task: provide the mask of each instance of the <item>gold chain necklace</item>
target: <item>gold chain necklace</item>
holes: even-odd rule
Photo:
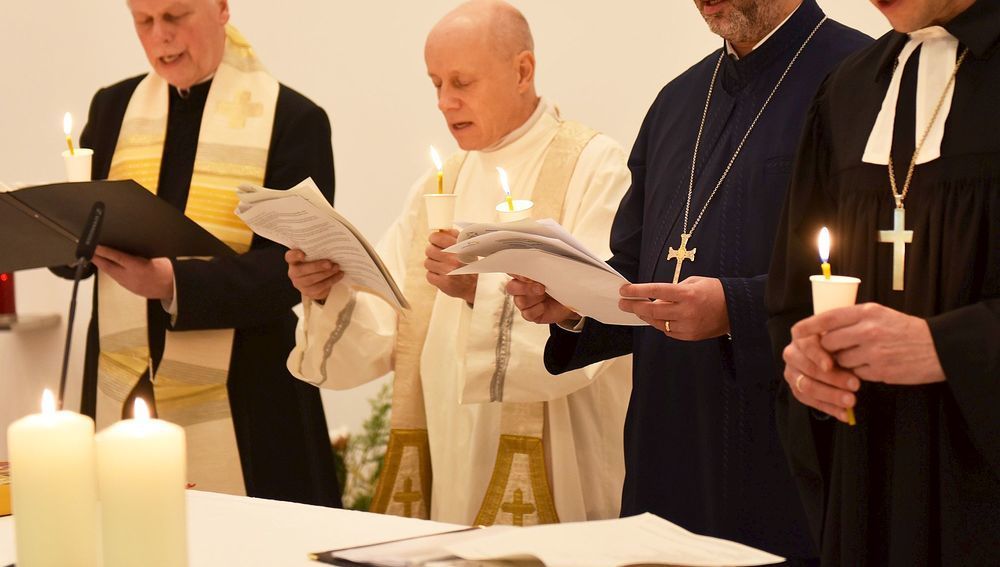
[[[908,193],[919,154],[940,111],[949,90],[955,81],[957,73],[968,54],[969,49],[965,48],[956,63],[955,67],[947,84],[938,101],[923,133],[916,145],[910,161],[902,192],[898,192],[891,153],[888,159],[888,172],[891,192],[895,202],[893,230],[878,230],[878,243],[888,243],[893,245],[893,275],[892,290],[897,291],[903,291],[904,285],[905,245],[912,242],[914,231],[905,229],[905,214],[904,201]]]
[[[722,185],[750,134],[795,62],[821,26],[829,18],[823,17],[806,38],[787,66],[748,128],[726,166],[721,176],[689,230],[688,228],[689,212],[693,194],[694,176],[701,136],[707,120],[707,114],[712,96],[718,72],[725,54],[725,49],[720,55],[714,70],[710,84],[696,140],[684,213],[684,221],[679,248],[668,247],[667,260],[676,259],[677,261],[672,282],[676,284],[679,280],[683,261],[688,260],[694,262],[697,248],[687,249],[687,243],[719,189]]]

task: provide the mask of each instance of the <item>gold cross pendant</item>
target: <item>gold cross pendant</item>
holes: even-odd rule
[[[695,261],[696,247],[689,250],[685,247],[691,235],[689,232],[688,234],[681,234],[681,240],[679,248],[675,249],[671,247],[668,250],[668,254],[666,259],[677,259],[675,270],[672,283],[677,284],[679,280],[683,261],[686,260]]]
[[[907,243],[912,243],[913,235],[913,230],[905,230],[905,209],[899,205],[894,211],[894,221],[892,230],[879,230],[878,239],[880,243],[891,243],[893,247],[893,278],[892,289],[901,292],[904,288],[904,277],[905,247]]]

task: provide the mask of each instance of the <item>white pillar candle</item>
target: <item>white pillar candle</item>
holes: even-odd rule
[[[94,424],[90,418],[70,411],[56,411],[52,393],[47,390],[43,396],[42,413],[27,416],[11,424],[7,431],[10,466],[12,505],[14,516],[17,566],[24,567],[67,566],[95,567],[98,563],[98,530],[97,491],[95,473]]]
[[[188,562],[185,501],[186,467],[185,436],[182,427],[157,419],[150,419],[148,409],[142,399],[136,399],[135,419],[121,421],[100,432],[96,437],[98,482],[101,497],[104,567],[118,567],[140,565],[162,567],[184,567]]]

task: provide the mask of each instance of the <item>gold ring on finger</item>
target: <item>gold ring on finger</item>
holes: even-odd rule
[[[669,334],[671,332],[670,321],[665,319],[664,324],[664,331]]]
[[[798,392],[803,393],[802,386],[801,388],[801,383],[805,376],[804,374],[799,374],[796,378],[794,383],[795,387]]]

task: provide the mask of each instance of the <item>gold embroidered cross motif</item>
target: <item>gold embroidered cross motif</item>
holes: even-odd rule
[[[422,499],[421,492],[413,490],[413,482],[410,476],[405,478],[403,485],[403,490],[394,494],[393,500],[403,504],[405,517],[413,517],[412,512],[412,508],[413,504],[418,502]]]
[[[894,211],[894,221],[892,230],[879,230],[879,243],[893,243],[893,278],[892,289],[897,291],[904,290],[904,276],[905,248],[907,243],[912,243],[913,235],[913,230],[905,230],[905,210],[902,206],[898,206]]]
[[[512,502],[506,502],[501,505],[501,511],[512,514],[513,518],[513,525],[518,526],[524,526],[524,515],[535,513],[536,507],[529,502],[524,502],[522,489],[514,489]]]
[[[236,129],[241,129],[245,127],[247,119],[251,117],[260,117],[263,113],[263,107],[261,103],[251,102],[251,92],[244,90],[237,94],[233,101],[218,103],[218,111],[228,117],[230,127]]]
[[[679,248],[675,249],[671,247],[668,250],[668,260],[677,258],[677,262],[672,283],[677,284],[679,280],[683,260],[695,261],[696,247],[688,250],[686,246],[691,234],[681,234],[681,240]]]

